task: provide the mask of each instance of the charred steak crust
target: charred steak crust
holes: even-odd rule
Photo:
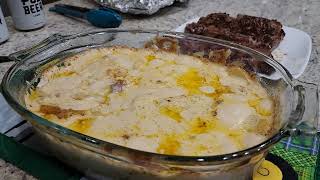
[[[277,47],[285,35],[281,23],[275,20],[271,20],[264,18],[245,15],[239,15],[235,18],[225,13],[213,13],[201,18],[200,18],[198,22],[189,24],[185,27],[185,32],[193,34],[203,35],[227,40],[249,47],[262,52],[267,55],[271,55],[272,50]]]
[[[185,27],[185,32],[188,33],[207,36],[226,40],[234,42],[251,48],[261,52],[269,56],[272,56],[271,53],[279,44],[284,38],[285,34],[282,28],[282,24],[275,20],[271,20],[264,18],[245,15],[237,15],[237,17],[232,17],[228,14],[224,13],[212,13],[205,17],[201,17],[198,22],[189,24]],[[269,74],[272,73],[272,67],[269,65],[261,61],[261,62],[250,60],[242,55],[239,54],[232,57],[236,57],[239,59],[229,59],[229,62],[243,60],[248,66],[252,66],[256,71]],[[198,47],[193,45],[191,49],[195,51],[206,49],[214,50],[214,47]]]

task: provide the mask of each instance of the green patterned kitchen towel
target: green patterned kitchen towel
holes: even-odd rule
[[[0,158],[14,165],[27,172],[33,176],[39,179],[44,180],[79,180],[82,175],[73,169],[68,167],[55,159],[39,153],[29,148],[24,145],[17,142],[13,139],[6,136],[0,133]]]
[[[300,180],[311,180],[316,179],[316,180],[320,179],[320,168],[319,161],[320,163],[319,156],[319,135],[314,136],[299,136],[286,138],[277,143],[275,147],[270,152],[281,157],[284,159],[294,168],[298,175]]]
[[[25,146],[2,134],[0,134],[0,158],[3,159],[24,170],[37,178],[46,180],[61,179],[75,180],[80,179],[81,175],[77,172],[54,159],[38,153]],[[319,136],[301,136],[292,138],[290,137],[283,140],[276,144],[276,146],[270,152],[281,157],[287,161],[294,169],[297,173],[300,180],[314,180],[312,179],[320,180],[320,166],[319,145]]]

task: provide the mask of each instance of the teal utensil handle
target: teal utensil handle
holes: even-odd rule
[[[67,167],[59,161],[45,155],[38,153],[22,144],[18,143],[14,140],[0,133],[0,158],[14,165],[27,172],[33,176],[39,179],[44,180],[79,180],[81,177],[80,173],[72,169]]]
[[[56,12],[60,14],[66,15],[79,18],[84,18],[86,17],[84,12],[79,11],[75,9],[72,9],[61,5],[57,5],[48,9],[50,10],[48,11]]]

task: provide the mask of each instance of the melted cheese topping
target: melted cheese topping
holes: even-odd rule
[[[273,102],[261,85],[241,69],[234,67],[228,67],[194,57],[144,49],[133,49],[122,47],[112,47],[114,48],[93,49],[67,59],[61,64],[48,68],[43,74],[37,87],[24,97],[28,108],[35,113],[49,120],[78,132],[84,134],[117,144],[140,150],[164,154],[185,155],[185,156],[214,155],[234,152],[256,145],[269,137],[272,129],[274,113]]]

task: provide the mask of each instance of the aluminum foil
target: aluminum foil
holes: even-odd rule
[[[155,13],[160,9],[166,6],[168,6],[172,5],[175,1],[184,3],[188,1],[189,0],[94,0],[94,1],[103,6],[111,8],[119,11],[123,13],[138,14],[145,14],[150,15]]]

